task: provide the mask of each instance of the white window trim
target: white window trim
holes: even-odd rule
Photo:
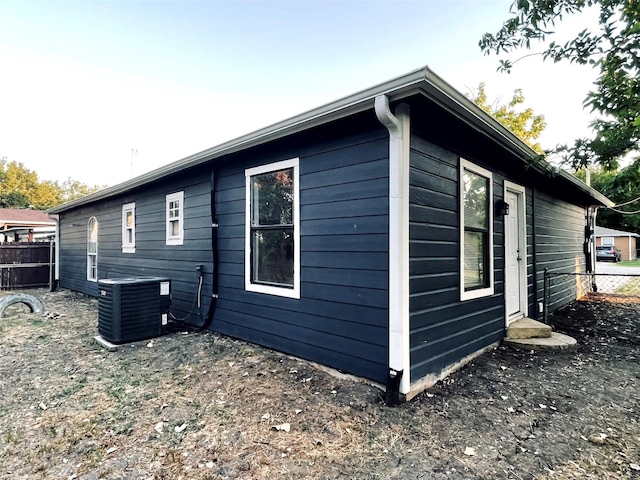
[[[245,287],[246,291],[254,292],[297,299],[300,299],[300,248],[299,179],[299,158],[291,159],[247,169],[245,171]],[[251,189],[250,180],[252,176],[289,168],[293,168],[294,191],[293,212],[294,268],[294,283],[293,288],[287,288],[251,283]]]
[[[184,240],[184,191],[178,192],[166,195],[165,213],[166,215],[166,245],[182,245]],[[176,236],[172,236],[171,233],[169,213],[169,202],[179,200],[179,234]]]
[[[459,205],[460,217],[459,221],[460,237],[460,297],[461,301],[480,298],[494,294],[494,268],[493,235],[494,231],[493,222],[493,173],[462,158],[460,159],[459,180]],[[464,182],[463,177],[465,169],[489,179],[488,203],[489,225],[488,239],[489,260],[489,287],[465,291],[464,286]]]
[[[135,242],[136,228],[135,207],[135,203],[129,203],[123,205],[122,210],[122,253],[135,253]],[[127,242],[127,234],[126,216],[127,212],[131,212],[133,219],[133,224],[131,228],[132,232],[132,243]]]
[[[614,237],[606,236],[604,236],[600,238],[600,245],[603,246],[613,246],[615,245],[615,241]],[[604,241],[607,240],[607,242]]]
[[[98,267],[99,231],[99,223],[96,217],[92,216],[87,222],[87,226],[86,230],[87,236],[87,253],[86,258],[87,263],[86,267],[87,273],[87,280],[93,282],[97,282],[98,278]],[[96,253],[89,253],[88,249],[89,241],[89,225],[92,220],[97,224],[98,234],[96,240]],[[92,272],[91,265],[89,259],[90,255],[91,256],[95,257],[95,278],[93,278],[91,274]]]

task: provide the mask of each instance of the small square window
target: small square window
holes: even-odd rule
[[[184,229],[183,201],[184,197],[183,192],[177,192],[166,196],[166,245],[183,245]]]
[[[122,211],[122,253],[135,253],[135,203],[124,204]]]

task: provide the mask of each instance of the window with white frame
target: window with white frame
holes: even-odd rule
[[[614,244],[614,237],[601,237],[601,245],[604,246],[613,246]]]
[[[98,222],[95,217],[91,217],[87,224],[87,280],[92,281],[97,281],[98,277]]]
[[[299,158],[288,160],[245,170],[246,185],[245,290],[300,299],[299,190]]]
[[[460,165],[460,253],[461,263],[460,270],[461,300],[465,300],[494,294],[493,279],[493,224],[492,197],[492,173],[461,158]]]
[[[122,210],[122,253],[135,253],[135,203],[124,204]]]
[[[184,197],[183,192],[177,192],[166,196],[166,245],[182,245],[184,236]]]

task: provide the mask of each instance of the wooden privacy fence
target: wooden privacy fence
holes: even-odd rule
[[[51,287],[54,278],[55,260],[55,246],[53,241],[49,242],[19,243],[6,243],[0,244],[0,289],[5,290],[21,288]]]

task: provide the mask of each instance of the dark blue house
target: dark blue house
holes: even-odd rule
[[[542,304],[543,271],[586,272],[590,261],[584,245],[591,235],[593,209],[612,202],[563,171],[555,171],[514,135],[426,67],[390,81],[197,154],[51,210],[59,215],[59,286],[97,296],[99,279],[154,275],[172,278],[172,314],[185,321],[377,381],[408,398],[503,340],[508,323],[523,316],[539,317]],[[575,283],[555,285],[550,297],[551,310],[576,298]]]

